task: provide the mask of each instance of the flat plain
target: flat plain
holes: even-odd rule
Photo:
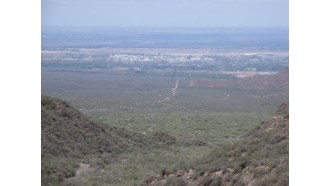
[[[159,174],[160,170],[181,167],[190,167],[197,160],[202,158],[215,149],[235,143],[263,121],[269,119],[279,104],[289,99],[281,94],[281,89],[277,92],[273,90],[253,90],[189,87],[190,79],[186,77],[167,77],[148,75],[115,74],[105,71],[67,71],[42,68],[42,94],[56,97],[66,100],[85,114],[95,120],[111,125],[122,127],[130,131],[147,135],[153,132],[164,132],[176,138],[180,143],[164,149],[153,149],[146,152],[139,152],[125,153],[118,156],[102,168],[91,174],[85,174],[84,179],[88,184],[123,185],[139,185],[148,177]],[[90,157],[83,163],[89,163],[93,168],[98,160]],[[177,81],[178,82],[176,93],[173,97],[173,90]],[[276,95],[266,98],[262,98],[268,94]],[[81,180],[73,183],[80,185]]]
[[[41,66],[42,70],[42,95],[64,99],[93,121],[122,128],[146,137],[146,139],[175,138],[177,142],[157,147],[122,153],[115,156],[104,154],[87,155],[83,157],[43,157],[43,175],[56,175],[48,185],[64,184],[71,185],[141,185],[148,178],[178,169],[199,169],[198,164],[223,155],[230,146],[238,142],[265,121],[271,118],[277,107],[283,102],[288,102],[288,89],[263,88],[264,83],[269,87],[268,83],[272,75],[288,67],[289,58],[288,47],[288,28],[282,28],[133,28],[44,28],[42,30]],[[229,86],[207,87],[202,83],[215,81]],[[254,81],[241,81],[240,77],[250,77],[254,75],[260,79],[250,78]],[[59,176],[55,170],[68,176],[57,182]],[[279,80],[287,81],[284,85],[288,85],[288,74]],[[200,82],[195,87],[193,82]],[[242,86],[236,86],[235,82]]]

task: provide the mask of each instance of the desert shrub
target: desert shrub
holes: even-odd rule
[[[49,110],[53,110],[56,109],[56,105],[54,101],[51,99],[47,97],[48,98],[43,98],[41,101],[41,106],[44,107]]]
[[[164,186],[185,186],[187,185],[181,177],[172,176],[168,178],[167,178],[164,184]]]
[[[259,168],[254,169],[253,174],[254,172],[254,177],[257,178],[259,178],[269,173],[269,171],[265,168],[261,167],[257,167]]]
[[[221,186],[222,180],[222,178],[221,177],[217,177],[215,179],[214,177],[212,184],[211,182],[210,186]]]
[[[196,180],[198,178],[198,174],[195,172],[193,172],[191,176],[190,176],[192,180]]]
[[[213,179],[209,177],[206,177],[202,180],[201,181],[199,184],[199,185],[204,186],[210,186],[213,181]]]
[[[74,161],[67,159],[60,159],[62,158],[56,159],[52,159],[54,158],[48,159],[42,159],[41,173],[42,177],[42,179],[41,177],[42,185],[47,185],[58,184],[62,182],[65,178],[69,178],[75,176],[75,172],[79,165],[74,159]]]
[[[242,183],[241,180],[239,180],[235,182],[234,186],[244,186],[246,185]]]
[[[163,168],[161,171],[161,176],[165,176],[175,172],[175,171],[172,170],[167,168]]]

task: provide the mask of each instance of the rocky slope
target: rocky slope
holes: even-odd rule
[[[127,131],[121,128],[110,126],[92,121],[77,110],[67,103],[58,99],[49,97],[42,97],[42,107],[41,111],[42,115],[42,124],[41,122],[42,130],[41,136],[42,148],[42,156],[63,156],[68,157],[78,155],[85,155],[103,153],[116,154],[135,149],[138,149],[146,147],[150,141],[143,135]]]
[[[42,96],[41,105],[41,151],[42,165],[41,169],[42,173],[42,185],[61,185],[65,179],[75,176],[80,165],[86,165],[81,163],[95,159],[100,165],[109,162],[115,155],[126,152],[145,150],[149,148],[156,148],[162,146],[176,143],[176,139],[165,133],[160,133],[147,135],[131,132],[119,127],[111,126],[98,122],[93,121],[74,108],[68,103],[59,99],[50,97]]]
[[[155,177],[150,178],[145,181],[144,185],[153,186],[187,185],[192,186],[208,185],[212,186],[221,185],[231,186],[233,185],[252,186],[271,185],[284,186],[288,185],[289,175],[288,158],[289,160],[289,106],[286,102],[279,106],[272,119],[266,122],[262,122],[260,126],[239,142],[234,145],[213,153],[195,165],[194,169],[170,171],[162,171],[162,174]]]

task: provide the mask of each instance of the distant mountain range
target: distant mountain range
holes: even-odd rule
[[[41,36],[43,49],[76,48],[126,48],[180,48],[184,49],[191,48],[209,48],[232,49],[247,49],[288,50],[289,43],[288,40],[288,27],[268,28],[264,27],[257,28],[245,27],[197,28],[142,28],[101,27],[42,27],[42,32]]]

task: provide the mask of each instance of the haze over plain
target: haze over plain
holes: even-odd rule
[[[169,0],[165,1],[157,0],[122,0],[118,1],[114,0],[42,0],[42,26],[102,26],[141,27],[288,27],[288,6],[289,4],[287,0],[193,0]]]

